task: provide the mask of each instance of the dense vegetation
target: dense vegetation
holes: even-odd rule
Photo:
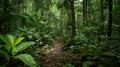
[[[120,37],[119,38],[120,33],[120,23],[119,19],[120,15],[120,0],[0,0],[0,67],[119,67],[120,63],[120,41],[119,43]]]

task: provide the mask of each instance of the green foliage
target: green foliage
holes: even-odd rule
[[[16,55],[14,58],[20,59],[22,61],[27,65],[31,67],[36,67],[36,63],[34,59],[31,55],[27,54],[18,54],[20,55]]]
[[[114,64],[113,65],[115,64],[116,65],[118,64],[116,62],[119,62],[119,59],[117,59],[118,56],[116,56],[120,54],[113,51],[107,51],[102,49],[107,49],[103,47],[98,47],[94,45],[88,45],[84,44],[84,45],[71,46],[71,50],[73,54],[72,57],[74,60],[77,60],[76,62],[77,64],[77,61],[80,62],[78,64],[81,64],[82,63],[83,67],[88,67],[94,65],[100,66],[98,65],[102,66],[101,65],[103,66],[112,62],[113,60],[114,62],[110,65]],[[116,58],[116,61],[114,60]],[[83,61],[81,62],[78,61]]]
[[[19,53],[26,49],[30,46],[34,44],[35,44],[35,43],[31,41],[32,42],[20,42],[25,38],[23,37],[18,37],[18,38],[15,36],[9,34],[5,35],[5,36],[0,34],[0,39],[6,44],[0,45],[1,46],[2,46],[0,50],[0,52],[9,62],[10,60],[10,59],[14,58],[14,57],[19,59],[23,61],[23,62],[29,66],[34,67],[35,67],[36,63],[32,56],[27,54],[17,54]],[[33,61],[28,63],[29,60],[30,60],[31,61]],[[28,57],[29,59],[28,61]]]
[[[52,38],[53,34],[51,30],[51,28],[47,23],[45,20],[44,22],[45,18],[41,16],[40,17],[38,13],[36,13],[32,15],[26,14],[21,16],[25,19],[26,19],[25,23],[23,24],[26,26],[18,28],[18,31],[19,29],[20,33],[24,33],[22,34],[29,39],[26,40],[32,40],[36,42],[37,42],[38,45],[42,45],[47,43],[48,41],[52,41]]]
[[[32,42],[24,42],[18,45],[17,48],[16,54],[26,49],[30,46],[34,44],[35,44],[35,43],[31,41]]]
[[[39,67],[40,64],[41,66],[43,61],[40,60],[45,58],[44,52],[51,47],[54,37],[59,36],[62,38],[63,46],[67,44],[67,45],[70,44],[70,48],[72,59],[73,60],[70,64],[66,64],[65,67],[74,67],[74,65],[78,65],[85,67],[107,67],[107,65],[110,65],[110,67],[119,67],[120,61],[120,41],[119,43],[120,37],[119,38],[120,32],[120,25],[119,21],[120,13],[120,0],[113,0],[113,4],[112,17],[113,21],[112,30],[112,35],[111,40],[108,40],[107,33],[108,33],[109,7],[109,1],[112,1],[110,0],[83,0],[72,0],[0,0],[0,33],[3,34],[8,34],[6,35],[0,35],[0,60],[2,59],[4,61],[0,61],[1,63],[0,64],[7,65],[8,62],[12,60],[17,60],[13,58],[15,58],[19,59],[29,66],[32,66],[33,63],[33,67],[34,67],[34,58],[32,63],[31,63],[27,62],[33,58],[27,60],[26,56],[30,57],[30,55],[22,54],[20,53],[24,53],[24,50],[28,53],[32,54],[36,59],[37,57],[38,66]],[[71,30],[72,23],[70,22],[72,18],[71,19],[70,9],[71,7],[69,2],[74,1],[75,19],[76,23],[75,25],[76,27],[75,31],[76,29],[75,43],[71,43]],[[36,43],[37,44],[28,49],[26,49]],[[24,40],[25,41],[29,41],[31,42],[22,42],[23,38]],[[69,48],[69,45],[64,48]],[[86,15],[86,19],[84,16],[82,15]],[[15,36],[11,35],[9,34],[14,34]],[[87,1],[86,4],[83,3]],[[84,9],[85,7],[85,13],[84,11],[83,7]],[[102,16],[102,12],[103,10],[103,14]],[[21,37],[21,33],[23,37]],[[66,61],[63,62],[67,63]],[[39,56],[40,59],[38,59]],[[82,5],[84,4],[85,6]],[[93,66],[96,65],[98,66]]]
[[[0,35],[0,38],[3,42],[4,40],[5,45],[4,46],[9,53],[10,51],[12,55],[15,53],[16,47],[18,44],[19,43],[21,43],[19,42],[25,38],[21,37],[17,38],[15,36],[11,35],[7,34],[9,35],[2,36],[4,35]]]

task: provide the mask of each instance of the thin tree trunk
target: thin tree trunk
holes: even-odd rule
[[[87,7],[88,8],[87,4],[87,0],[86,0],[85,4],[86,6],[85,7],[86,11],[85,9],[86,13],[86,24],[87,26],[88,16],[87,9],[88,11]]]
[[[85,17],[86,19],[85,14],[85,0],[83,0],[83,22],[85,25],[86,20]]]
[[[103,32],[103,25],[104,27],[103,22],[103,0],[100,0],[100,27],[101,29],[100,30],[101,34],[99,34],[98,41],[98,45],[100,45],[101,41],[101,35],[105,34]]]
[[[83,0],[83,22],[86,26],[87,24],[87,17],[88,19],[87,12],[87,0]]]
[[[103,25],[104,27],[103,22],[103,0],[101,0],[101,25],[102,31],[101,29],[102,32],[102,36],[103,34]]]
[[[109,5],[108,3],[109,7],[109,14],[108,27],[108,38],[111,39],[112,33],[112,8],[113,10],[112,4],[112,0],[109,0]]]
[[[73,42],[76,35],[76,27],[75,16],[74,5],[74,1],[70,1],[71,13],[71,22],[72,30],[71,39]]]
[[[91,6],[90,1],[92,0],[89,0],[88,3],[88,21],[90,21],[91,17],[90,15],[91,11]]]
[[[7,26],[3,25],[7,22],[5,22],[5,18],[7,14],[7,9],[9,1],[10,0],[6,0],[4,1],[3,2],[3,7],[4,5],[0,18],[0,32],[3,34],[7,32],[9,28],[7,30]]]

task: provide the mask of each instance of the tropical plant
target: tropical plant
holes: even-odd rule
[[[87,67],[95,65],[100,66],[98,65],[102,66],[100,65],[104,66],[102,65],[106,66],[105,65],[110,63],[115,60],[116,60],[116,61],[112,63],[118,65],[115,63],[119,61],[117,59],[117,55],[119,55],[119,54],[113,51],[111,51],[103,50],[104,47],[98,47],[94,45],[89,45],[85,44],[81,46],[77,45],[79,46],[71,46],[71,50],[73,53],[72,58],[77,61],[79,62],[75,62],[80,65],[81,63],[82,67]]]
[[[4,56],[7,60],[9,63],[10,59],[15,58],[19,59],[20,60],[26,64],[27,65],[31,67],[36,67],[36,63],[34,59],[31,55],[27,54],[21,54],[19,53],[26,49],[30,46],[36,43],[32,41],[28,42],[20,42],[25,38],[23,37],[17,37],[9,34],[3,35],[0,34],[0,38],[3,42],[3,44],[0,44],[0,54]]]

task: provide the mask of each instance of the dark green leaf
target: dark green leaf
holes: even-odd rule
[[[30,46],[36,43],[32,41],[30,42],[24,42],[20,44],[17,46],[17,50],[16,54],[24,50]]]
[[[31,55],[27,54],[21,54],[16,56],[13,58],[18,58],[19,59],[27,65],[31,67],[36,67],[36,63],[34,59]]]

